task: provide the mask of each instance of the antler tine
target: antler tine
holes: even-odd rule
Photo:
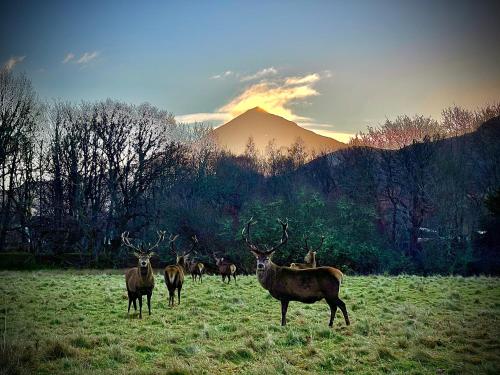
[[[322,246],[325,238],[325,236],[322,236],[320,237],[321,241],[319,245],[315,250],[314,248],[314,251],[318,251]]]
[[[165,235],[165,231],[158,230],[157,232],[158,238],[157,242],[152,246],[150,246],[150,243],[148,244],[149,248],[147,251],[148,253],[152,251],[154,248],[158,247],[158,246],[161,241],[163,241]]]
[[[281,241],[280,239],[280,243],[270,249],[267,253],[271,253],[275,251],[280,247],[287,243],[288,239],[288,235],[287,231],[288,225],[288,219],[286,218],[284,222],[280,219],[278,219],[278,221],[282,226],[283,231]]]
[[[135,251],[142,253],[142,250],[135,246],[130,243],[130,240],[128,236],[130,232],[126,231],[124,232],[123,232],[121,236],[122,242],[124,245],[131,248]]]
[[[310,249],[310,248],[307,241],[308,240],[308,236],[306,235],[304,235],[305,247],[305,249],[309,251]]]
[[[179,235],[172,236],[174,235],[172,234],[170,234],[169,238],[170,248],[171,252],[176,256],[177,256],[177,252],[175,248],[175,241]]]
[[[193,252],[193,251],[198,243],[198,239],[197,239],[196,235],[193,235],[191,239],[192,240],[192,244],[191,248],[188,252],[184,253],[184,256],[186,256],[192,252]]]
[[[253,221],[253,217],[252,216],[248,222],[247,222],[246,226],[243,227],[242,232],[242,237],[245,241],[246,245],[252,250],[257,250],[257,247],[253,244],[251,243],[250,236],[250,227],[251,225],[257,223]]]

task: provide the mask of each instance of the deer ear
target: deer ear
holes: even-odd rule
[[[140,258],[141,256],[141,254],[137,252],[135,252],[133,253],[135,257]]]
[[[272,257],[275,251],[273,250],[274,251],[267,252],[266,254],[270,259]]]
[[[250,249],[251,253],[257,258],[259,257],[259,253],[257,251]]]
[[[152,252],[148,254],[149,259],[150,258],[157,255],[155,252]]]

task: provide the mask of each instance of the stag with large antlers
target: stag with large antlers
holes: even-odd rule
[[[304,258],[304,263],[291,263],[290,268],[300,269],[315,268],[316,268],[316,254],[323,244],[324,238],[324,236],[321,236],[321,241],[319,245],[316,249],[313,249],[308,243],[308,238],[306,235],[304,238],[305,244],[305,248],[308,252]]]
[[[134,306],[134,310],[137,310],[136,304],[136,300],[139,299],[139,317],[142,318],[142,296],[146,294],[149,314],[151,316],[151,298],[154,287],[154,278],[150,258],[156,254],[152,250],[156,248],[164,238],[165,232],[163,231],[157,231],[158,239],[154,245],[148,244],[149,249],[145,250],[143,245],[136,246],[131,243],[129,236],[129,232],[123,232],[121,237],[123,245],[127,246],[133,250],[133,254],[138,258],[138,266],[128,270],[125,275],[126,285],[128,296],[128,310],[127,314],[129,314],[132,302]]]
[[[196,246],[198,242],[196,236],[192,236],[192,246],[190,250],[179,255],[176,248],[175,243],[178,235],[174,236],[171,235],[169,239],[170,245],[170,249],[172,253],[176,258],[176,264],[167,266],[164,271],[164,277],[165,283],[169,293],[169,306],[173,306],[175,298],[175,290],[177,290],[178,296],[178,304],[180,304],[180,299],[181,291],[183,284],[185,272],[187,266],[187,262],[189,254],[193,251]]]
[[[294,269],[287,267],[278,266],[272,262],[271,258],[273,254],[277,249],[286,244],[288,237],[288,222],[278,220],[282,227],[282,236],[280,242],[270,249],[262,250],[256,245],[251,242],[250,235],[250,226],[255,223],[250,219],[242,231],[242,237],[249,249],[256,258],[257,262],[257,278],[262,287],[269,291],[270,294],[281,302],[282,317],[281,324],[282,326],[286,325],[286,315],[288,307],[290,301],[299,301],[305,303],[312,303],[325,299],[331,310],[329,326],[332,327],[337,307],[339,307],[343,313],[346,324],[350,324],[345,303],[338,297],[339,293],[342,276],[341,271],[332,267],[322,267],[306,269]]]

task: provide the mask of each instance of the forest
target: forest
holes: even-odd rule
[[[217,147],[210,126],[179,124],[172,113],[147,104],[135,105],[112,100],[76,103],[40,100],[27,76],[3,69],[0,75],[0,268],[72,267],[120,268],[134,264],[134,258],[121,242],[121,234],[127,230],[136,241],[153,242],[159,229],[179,236],[179,243],[186,246],[194,234],[198,239],[197,257],[204,262],[213,263],[212,253],[222,254],[236,264],[240,273],[252,273],[256,265],[241,238],[241,229],[251,217],[258,222],[253,232],[254,242],[270,244],[280,239],[280,228],[276,218],[289,218],[289,242],[275,254],[274,261],[280,265],[303,260],[305,237],[315,248],[325,238],[317,253],[318,265],[331,265],[351,274],[499,274],[500,233],[500,102],[472,110],[454,106],[443,110],[440,120],[420,115],[401,116],[370,127],[356,135],[345,149],[322,155],[308,155],[300,139],[287,149],[277,149],[271,141],[264,154],[257,152],[251,138],[243,155],[235,156]],[[152,261],[156,267],[174,261],[164,243]]]

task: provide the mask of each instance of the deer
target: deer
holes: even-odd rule
[[[308,241],[307,243],[308,238],[306,235],[304,238],[305,244],[305,248],[308,252],[304,258],[304,263],[292,263],[290,264],[290,268],[300,269],[315,268],[316,268],[317,264],[316,263],[316,254],[318,250],[322,247],[324,239],[324,236],[321,236],[321,241],[319,246],[315,249],[309,246]]]
[[[122,242],[125,246],[131,248],[135,256],[138,260],[138,264],[137,266],[126,271],[125,276],[126,285],[128,296],[128,308],[127,315],[129,315],[132,302],[135,312],[137,309],[136,304],[136,300],[139,299],[139,318],[142,319],[142,296],[146,294],[149,315],[151,315],[151,298],[154,287],[154,278],[153,271],[150,260],[155,254],[152,250],[156,248],[164,238],[165,232],[163,231],[157,231],[158,238],[155,244],[145,251],[142,244],[140,247],[133,245],[130,241],[129,232],[123,232],[121,236]]]
[[[175,294],[175,290],[177,290],[178,298],[178,304],[180,304],[181,298],[181,291],[183,284],[185,272],[187,265],[187,260],[189,255],[194,249],[198,242],[196,236],[192,236],[192,246],[190,250],[179,255],[175,246],[175,242],[179,235],[170,235],[169,240],[171,253],[176,257],[176,264],[166,266],[164,272],[164,280],[169,293],[169,306],[174,306]]]
[[[194,260],[192,260],[188,263],[189,265],[189,271],[192,277],[193,282],[196,282],[197,277],[201,284],[202,282],[202,278],[205,267],[203,263],[202,262],[198,262]]]
[[[222,257],[218,258],[216,254],[214,252],[212,253],[214,260],[215,258],[216,265],[221,276],[222,276],[222,280],[224,283],[227,276],[228,280],[228,284],[229,284],[231,279],[231,275],[233,276],[235,284],[236,282],[236,265],[226,260]]]
[[[250,236],[250,226],[256,223],[251,218],[241,232],[243,240],[256,259],[256,275],[260,285],[270,293],[273,297],[281,302],[281,325],[285,326],[288,306],[290,301],[297,301],[310,304],[325,299],[331,310],[329,326],[332,327],[338,306],[342,312],[347,326],[350,323],[345,303],[339,298],[339,294],[342,277],[342,271],[332,267],[321,267],[305,269],[295,269],[276,265],[271,259],[274,253],[288,242],[288,221],[278,220],[282,227],[282,236],[280,242],[271,248],[262,249],[252,243]]]

